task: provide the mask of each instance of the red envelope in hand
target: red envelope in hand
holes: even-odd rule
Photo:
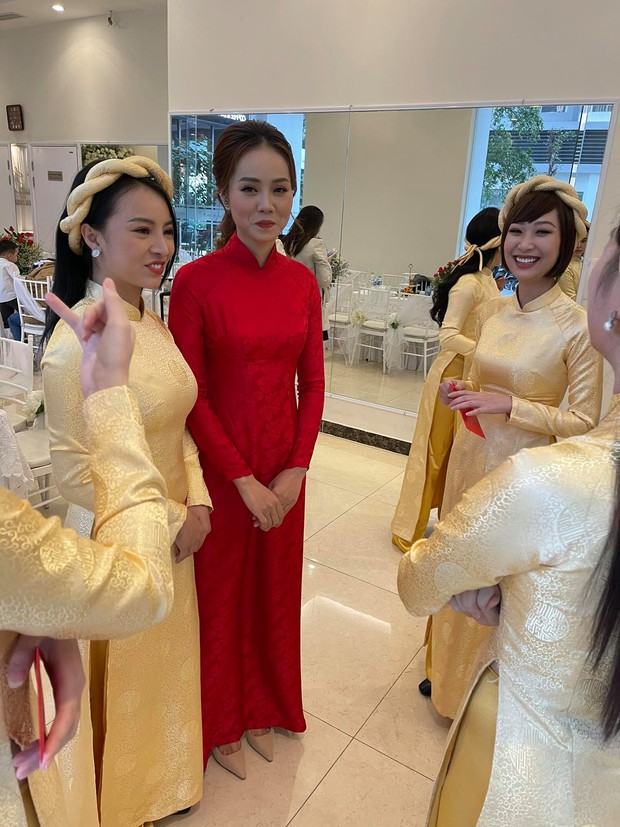
[[[463,422],[468,430],[484,439],[486,438],[477,416],[473,416],[471,417],[466,415],[471,409],[464,409],[460,410]],[[450,388],[453,392],[457,390],[456,386],[451,381]]]
[[[45,717],[44,702],[41,672],[41,660],[40,651],[37,647],[35,651],[35,678],[37,698],[38,733],[39,745],[39,765],[41,766],[44,758],[46,734],[45,723]]]

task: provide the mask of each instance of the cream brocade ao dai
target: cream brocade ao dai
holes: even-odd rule
[[[418,616],[439,610],[454,593],[499,584],[502,592],[500,621],[479,651],[470,692],[487,665],[497,658],[499,665],[495,740],[490,743],[480,740],[480,722],[493,709],[481,709],[467,723],[465,704],[451,731],[443,767],[437,779],[428,825],[442,827],[446,822],[436,816],[439,802],[459,814],[459,798],[466,796],[472,773],[465,771],[453,801],[445,802],[444,778],[456,742],[463,736],[476,745],[470,756],[470,764],[479,762],[481,752],[492,751],[491,773],[477,827],[617,827],[620,821],[620,737],[603,743],[600,720],[613,662],[613,643],[596,673],[589,658],[593,618],[601,594],[602,576],[590,587],[592,574],[601,558],[615,504],[616,449],[620,426],[620,395],[613,396],[609,413],[597,428],[584,435],[552,445],[519,452],[478,483],[438,525],[429,539],[420,541],[401,561],[398,584],[400,596],[409,611]],[[472,822],[461,817],[449,824],[470,827]]]
[[[425,382],[416,425],[399,500],[392,524],[394,542],[404,551],[424,535],[432,508],[441,508],[447,463],[460,416],[442,404],[438,397],[439,384],[446,379],[458,380],[467,378],[476,345],[477,325],[481,308],[487,301],[498,297],[498,290],[489,269],[485,268],[480,271],[463,275],[450,290],[447,309],[440,332],[441,351],[433,363]]]
[[[89,827],[99,824],[93,754],[99,791],[102,827],[133,827],[164,817],[198,802],[202,793],[202,761],[198,621],[193,558],[189,558],[173,566],[174,602],[168,618],[158,626],[127,639],[85,645],[85,672],[91,675],[91,699],[84,693],[82,720],[77,737],[60,753],[59,760],[66,787],[63,793],[72,803],[72,820],[61,827]],[[131,363],[129,384],[137,399],[152,457],[167,486],[170,539],[172,543],[186,516],[186,505],[210,504],[195,445],[184,425],[197,397],[197,383],[162,321],[153,313],[125,305],[136,332],[136,343]],[[80,520],[73,505],[67,519],[91,527],[93,495],[87,454],[80,382],[81,349],[72,331],[60,321],[45,352],[43,366],[54,474],[62,495],[82,511]],[[102,294],[100,286],[89,281],[86,298],[73,308],[80,314]]]
[[[499,297],[486,304],[480,320],[480,334],[468,382],[472,389],[509,394],[513,397],[511,415],[483,415],[479,417],[486,439],[480,438],[463,427],[458,430],[449,460],[443,505],[443,516],[447,515],[468,489],[508,458],[522,449],[551,443],[556,440],[586,433],[597,424],[600,413],[602,382],[602,360],[590,344],[585,311],[554,285],[548,292],[521,308],[516,297]],[[472,678],[472,671],[479,648],[489,634],[488,629],[447,607],[432,619],[431,652],[432,701],[442,715],[454,718]],[[568,389],[567,411],[559,409]]]

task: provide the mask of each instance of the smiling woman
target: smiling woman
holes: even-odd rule
[[[549,444],[559,439],[587,433],[598,423],[601,399],[602,361],[590,344],[585,311],[563,293],[556,282],[570,261],[577,239],[585,234],[585,208],[570,185],[541,175],[511,190],[500,214],[503,259],[518,280],[517,295],[487,301],[480,315],[478,343],[467,381],[445,382],[440,386],[440,399],[451,408],[478,416],[486,438],[482,439],[461,426],[454,441],[447,472],[442,513],[448,514],[467,490],[512,455],[525,448]],[[433,702],[441,714],[454,718],[470,680],[479,649],[489,635],[486,629],[448,607],[433,618],[430,666]],[[566,393],[568,397],[568,410],[559,408]]]
[[[68,771],[62,776],[72,787],[75,820],[68,827],[100,823],[104,827],[127,823],[139,825],[170,815],[199,801],[202,788],[199,673],[198,619],[192,554],[200,547],[210,528],[210,499],[202,478],[196,447],[184,425],[197,396],[196,382],[160,318],[145,309],[140,297],[143,287],[156,287],[169,268],[176,252],[176,226],[169,198],[172,182],[153,161],[136,158],[100,162],[81,171],[75,179],[57,235],[57,259],[53,291],[82,315],[101,294],[101,281],[109,275],[114,281],[137,338],[129,376],[144,421],[149,449],[167,487],[169,532],[175,558],[173,607],[166,621],[138,638],[95,644],[85,649],[85,672],[91,676],[86,719],[92,722],[92,730],[84,725],[64,757]],[[65,322],[49,323],[53,330],[43,362],[53,470],[60,490],[70,504],[66,522],[84,534],[91,533],[94,498],[81,405],[79,346]],[[152,709],[161,710],[160,725],[153,728]],[[172,748],[181,732],[185,733],[182,749]],[[132,773],[126,773],[126,755],[132,753]],[[97,814],[97,795],[100,803],[101,822]]]

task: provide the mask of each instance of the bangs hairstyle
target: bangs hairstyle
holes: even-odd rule
[[[505,258],[504,249],[505,241],[511,226],[517,223],[532,223],[553,210],[557,210],[560,239],[560,248],[558,258],[546,277],[556,280],[566,271],[573,256],[577,240],[574,213],[572,209],[565,204],[555,192],[545,191],[532,191],[523,196],[512,208],[506,217],[502,233],[501,246],[502,264],[509,271]]]

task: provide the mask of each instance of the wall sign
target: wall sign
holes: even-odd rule
[[[18,104],[6,105],[8,128],[11,131],[19,131],[24,130],[22,106]]]

